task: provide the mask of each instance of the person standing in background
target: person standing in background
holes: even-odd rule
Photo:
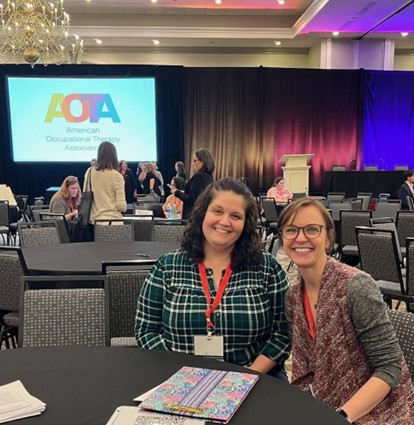
[[[158,163],[157,161],[153,161],[151,162],[154,168],[154,175],[158,178],[159,182],[159,192],[162,202],[164,199],[165,194],[164,185],[164,181],[162,173],[158,170]]]
[[[183,201],[183,219],[188,219],[194,206],[195,202],[199,196],[214,179],[212,174],[215,169],[215,163],[210,151],[204,148],[197,149],[193,156],[193,162],[195,173],[186,185],[184,191],[173,189],[171,191],[176,197]]]
[[[151,195],[155,201],[159,202],[161,197],[160,190],[160,181],[156,175],[156,171],[154,166],[152,162],[145,164],[145,178],[142,182],[143,188],[143,193],[146,194]]]
[[[398,191],[398,197],[401,201],[401,208],[405,210],[409,210],[409,205],[408,203],[407,196],[410,197],[413,202],[414,202],[414,190],[413,186],[414,182],[414,171],[412,170],[407,170],[404,174],[406,180],[401,186]]]
[[[179,161],[178,160],[175,164],[176,176],[174,177],[178,177],[183,178],[186,182],[187,180],[187,176],[185,172],[185,167],[183,162]]]
[[[124,160],[120,160],[118,170],[124,179],[125,185],[125,194],[127,203],[133,203],[136,197],[137,189],[137,179],[132,170],[128,166],[127,162]]]
[[[146,172],[147,172],[146,168],[146,164],[143,162],[139,162],[137,167],[136,176],[137,174],[138,183],[137,192],[141,194],[143,194],[144,193],[143,188],[143,184],[142,184],[146,177]]]
[[[90,234],[91,240],[94,240],[94,222],[98,219],[118,219],[122,218],[122,212],[126,212],[127,206],[124,187],[125,185],[122,175],[118,172],[118,167],[117,152],[115,147],[112,143],[105,141],[100,144],[98,150],[97,165],[88,169],[85,175],[84,190],[89,190],[89,182],[94,195],[91,209],[90,222]]]

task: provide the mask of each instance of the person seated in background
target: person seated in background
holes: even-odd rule
[[[49,212],[59,214],[64,214],[66,221],[70,221],[78,217],[78,208],[80,203],[81,197],[81,191],[79,183],[78,178],[74,176],[69,176],[64,179],[59,191],[54,194],[51,199],[49,207]]]
[[[176,177],[180,177],[184,179],[184,181],[187,181],[187,176],[185,172],[185,167],[183,162],[179,161],[178,160],[175,164]]]
[[[128,163],[124,160],[119,161],[119,166],[118,170],[124,178],[125,186],[124,191],[125,189],[126,203],[133,203],[137,195],[137,179],[132,170],[128,167]]]
[[[169,204],[171,207],[174,205],[176,209],[178,217],[182,217],[183,203],[183,202],[172,194],[167,197],[167,198],[162,208],[165,214],[168,206]],[[184,190],[185,186],[186,183],[184,179],[180,177],[173,177],[171,181],[170,188],[170,189],[183,190]],[[169,217],[165,216],[168,218],[171,218]]]
[[[278,221],[279,231],[285,252],[299,269],[300,279],[286,294],[286,315],[291,324],[292,352],[292,383],[330,406],[352,423],[360,425],[393,424],[413,424],[414,414],[414,387],[380,291],[376,283],[368,274],[338,261],[328,255],[335,240],[334,224],[329,212],[318,200],[303,198],[289,204],[283,211]]]
[[[398,191],[398,197],[401,201],[401,209],[408,210],[409,208],[407,197],[408,196],[414,201],[414,190],[413,186],[414,182],[414,171],[412,170],[408,170],[404,172],[405,179],[406,178],[405,182],[401,185]]]
[[[138,347],[205,355],[199,344],[207,344],[210,356],[224,357],[224,361],[248,367],[253,370],[271,374],[287,381],[283,363],[289,357],[290,345],[287,322],[284,311],[285,294],[289,286],[284,270],[271,254],[263,250],[256,230],[257,218],[257,208],[252,193],[243,183],[232,178],[225,178],[209,185],[197,200],[184,233],[180,249],[162,256],[147,276],[138,300],[135,330]]]
[[[285,187],[285,181],[283,177],[281,176],[277,176],[274,181],[273,186],[268,190],[267,195],[268,197],[272,197],[278,202],[282,203],[286,203],[293,198],[293,194]]]

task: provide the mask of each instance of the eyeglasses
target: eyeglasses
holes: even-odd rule
[[[283,238],[287,240],[292,240],[297,238],[301,229],[305,237],[309,239],[315,239],[320,236],[322,230],[325,226],[317,224],[310,224],[303,227],[300,227],[292,225],[283,226],[279,231]]]

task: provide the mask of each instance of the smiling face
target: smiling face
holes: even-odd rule
[[[279,181],[276,185],[276,187],[280,189],[284,188],[285,184],[285,180],[283,179]]]
[[[283,239],[283,246],[286,253],[293,262],[298,266],[299,270],[312,269],[320,273],[324,269],[327,258],[326,252],[330,245],[323,215],[316,206],[311,205],[300,208],[292,218],[286,225],[293,225],[299,227],[303,227],[311,224],[315,224],[323,226],[320,234],[317,238],[310,239],[305,236],[303,230],[300,230],[296,238],[291,240]]]
[[[207,209],[202,226],[202,231],[205,238],[204,248],[215,250],[212,252],[225,252],[230,254],[243,231],[245,223],[245,209],[246,207],[244,197],[233,192],[225,191],[216,193]]]

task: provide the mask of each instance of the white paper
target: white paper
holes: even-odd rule
[[[0,386],[0,423],[3,423],[31,416],[37,415],[44,411],[46,407],[46,404],[29,394],[21,382],[22,381],[14,381],[12,383]]]

